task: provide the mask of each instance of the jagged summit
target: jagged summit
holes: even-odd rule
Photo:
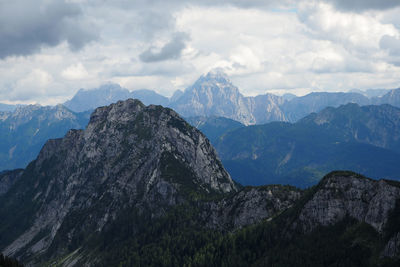
[[[269,122],[275,120],[286,120],[284,115],[278,106],[281,101],[279,97],[270,95],[263,95],[255,97],[246,97],[241,94],[236,86],[231,82],[226,74],[219,69],[215,69],[202,76],[191,86],[187,88],[179,98],[169,105],[180,114],[185,117],[204,116],[217,116],[224,117],[238,121],[246,125]]]
[[[203,80],[210,81],[215,81],[221,83],[225,83],[232,84],[228,76],[222,69],[218,68],[214,69],[213,69],[206,74],[201,76],[199,79],[205,81]]]
[[[209,93],[224,94],[228,95],[233,94],[238,95],[240,94],[239,89],[235,86],[233,84],[228,77],[221,69],[215,69],[199,77],[193,85],[185,90],[190,90],[195,91],[200,94],[203,93]]]

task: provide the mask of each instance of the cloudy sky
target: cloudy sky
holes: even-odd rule
[[[267,92],[280,93],[287,92],[302,94],[313,91],[347,91],[351,89],[384,88],[400,88],[400,0],[394,0],[237,0],[170,1],[158,0],[12,0],[0,0],[0,103],[30,103],[53,104],[65,101],[81,88],[94,88],[106,82],[115,82],[131,90],[148,88],[170,97],[175,89],[183,89],[190,85],[202,74],[214,68],[223,68],[244,95],[254,95]]]

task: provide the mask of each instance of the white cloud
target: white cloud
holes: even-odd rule
[[[354,88],[394,88],[400,85],[400,60],[397,43],[400,37],[399,8],[379,7],[372,1],[367,9],[346,6],[340,1],[329,0],[285,1],[236,1],[167,1],[117,1],[69,0],[66,5],[78,6],[77,17],[87,33],[87,25],[92,25],[100,37],[94,42],[87,43],[78,51],[70,51],[69,42],[73,35],[61,39],[55,44],[35,47],[35,54],[24,56],[13,56],[0,59],[0,101],[39,102],[46,104],[65,101],[80,88],[94,88],[107,81],[117,82],[131,90],[144,88],[153,89],[170,96],[175,89],[183,89],[191,84],[202,74],[216,67],[222,67],[245,94],[254,95],[268,91],[275,92],[289,91],[298,93],[326,90],[330,91],[347,90]]]
[[[47,72],[41,69],[34,69],[24,77],[17,81],[14,89],[9,96],[11,100],[23,100],[21,101],[32,99],[30,98],[42,97],[46,95],[46,89],[50,86],[53,81],[53,77]]]
[[[367,54],[378,50],[381,37],[385,35],[399,35],[398,31],[393,25],[380,22],[373,13],[361,14],[336,11],[331,5],[316,1],[306,1],[299,4],[299,18],[303,23],[307,25],[311,37],[325,40],[329,40],[337,44],[341,44],[347,49],[355,53]]]
[[[88,73],[86,69],[80,61],[79,63],[72,65],[62,71],[61,75],[66,79],[71,80],[80,80],[88,77],[89,74]]]

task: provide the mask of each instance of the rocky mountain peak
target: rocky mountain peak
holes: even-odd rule
[[[220,69],[214,69],[210,71],[205,75],[202,75],[200,79],[208,81],[214,81],[220,83],[232,84],[227,74]]]
[[[232,84],[227,75],[220,70],[216,69],[218,70],[213,70],[209,72],[205,75],[203,75],[188,89],[195,92],[200,95],[203,94],[207,95],[208,100],[212,100],[212,98],[221,97],[221,96],[230,95],[241,96],[241,95],[237,87]]]
[[[63,251],[77,241],[83,242],[78,229],[84,229],[85,233],[101,233],[108,224],[125,215],[124,211],[129,210],[141,213],[145,210],[152,217],[158,217],[164,214],[169,208],[200,197],[209,197],[237,191],[237,187],[223,167],[209,141],[203,134],[180,118],[173,110],[154,105],[146,106],[137,100],[130,99],[95,109],[86,130],[70,130],[64,138],[49,140],[42,149],[36,160],[32,162],[22,174],[13,190],[21,194],[4,196],[6,203],[0,207],[0,212],[8,214],[1,229],[13,229],[10,234],[0,240],[0,245],[8,255],[20,255],[29,262],[52,247],[52,251]],[[27,206],[31,207],[28,211],[21,209],[17,212],[8,213],[4,209],[18,210],[19,201],[15,198],[22,199]],[[13,225],[22,217],[30,217],[16,229]]]

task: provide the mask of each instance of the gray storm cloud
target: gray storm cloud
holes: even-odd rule
[[[178,59],[181,55],[182,51],[186,48],[186,42],[190,37],[185,33],[179,32],[181,33],[175,33],[171,41],[165,44],[159,51],[155,51],[155,48],[151,47],[139,55],[139,58],[144,62],[154,62],[167,60],[172,59]]]
[[[14,1],[0,1],[0,59],[10,56],[28,55],[37,52],[44,46],[55,46],[66,40],[72,50],[77,50],[83,47],[87,43],[95,39],[97,36],[93,28],[81,21],[81,11],[77,5],[63,1],[47,1],[43,0],[37,1],[25,1],[18,0]]]
[[[324,0],[327,2],[331,3],[337,8],[342,10],[353,11],[358,12],[356,11],[375,10],[382,10],[400,6],[400,1],[398,0]]]

